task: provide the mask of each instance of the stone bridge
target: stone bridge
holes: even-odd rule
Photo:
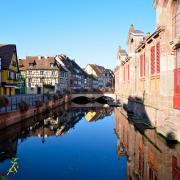
[[[115,100],[116,99],[116,95],[112,92],[83,92],[79,93],[72,93],[72,99],[74,99],[80,97],[86,97],[90,99],[97,99],[101,97],[109,97]]]

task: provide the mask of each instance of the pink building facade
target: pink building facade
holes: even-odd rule
[[[157,17],[156,22],[157,26],[155,32],[152,34],[147,33],[146,37],[143,32],[135,29],[133,25],[131,25],[128,36],[128,51],[124,60],[121,56],[118,56],[118,72],[115,73],[119,75],[116,91],[117,98],[127,105],[127,110],[135,113],[141,116],[145,114],[150,121],[152,125],[156,127],[157,131],[166,137],[170,134],[180,142],[180,0],[154,0],[154,6],[156,10]]]

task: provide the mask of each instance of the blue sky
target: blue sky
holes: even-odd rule
[[[136,29],[140,29],[145,32],[153,32],[155,29],[155,11],[152,5],[153,0],[84,0],[0,0],[1,5],[0,18],[0,43],[13,43],[17,45],[17,47],[19,58],[23,58],[27,55],[54,55],[63,53],[76,60],[82,67],[89,63],[95,63],[113,69],[117,61],[116,57],[118,46],[126,47],[127,36],[130,25],[133,23]]]

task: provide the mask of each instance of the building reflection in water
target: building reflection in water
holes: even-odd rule
[[[17,148],[19,144],[26,140],[27,137],[34,136],[41,138],[42,143],[45,143],[47,138],[50,136],[62,136],[69,132],[70,129],[74,128],[77,123],[84,117],[87,118],[87,121],[96,121],[102,119],[106,116],[108,116],[112,114],[113,110],[112,108],[108,109],[103,108],[103,110],[101,107],[93,108],[92,107],[76,108],[75,107],[71,108],[66,105],[61,107],[32,118],[10,127],[4,130],[0,131],[0,162],[5,161],[3,160],[11,159],[16,156]],[[89,118],[91,113],[96,115],[90,118]]]
[[[126,173],[127,179],[152,180],[180,180],[180,144],[174,144],[171,146],[167,144],[167,142],[152,129],[145,129],[143,134],[141,134],[133,122],[128,120],[123,114],[120,109],[115,109],[115,131],[118,139],[117,148],[117,153],[119,158],[122,156],[127,156],[128,160],[127,165],[127,171]]]

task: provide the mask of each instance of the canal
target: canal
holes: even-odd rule
[[[90,104],[86,107],[82,107],[77,105],[65,105],[53,110],[27,120],[19,124],[12,126],[7,129],[0,132],[0,177],[6,177],[6,179],[19,180],[92,180],[100,179],[107,180],[130,179],[163,179],[161,180],[179,179],[179,170],[180,146],[176,143],[168,143],[152,129],[146,129],[142,132],[137,126],[128,120],[120,108],[107,108]]]

